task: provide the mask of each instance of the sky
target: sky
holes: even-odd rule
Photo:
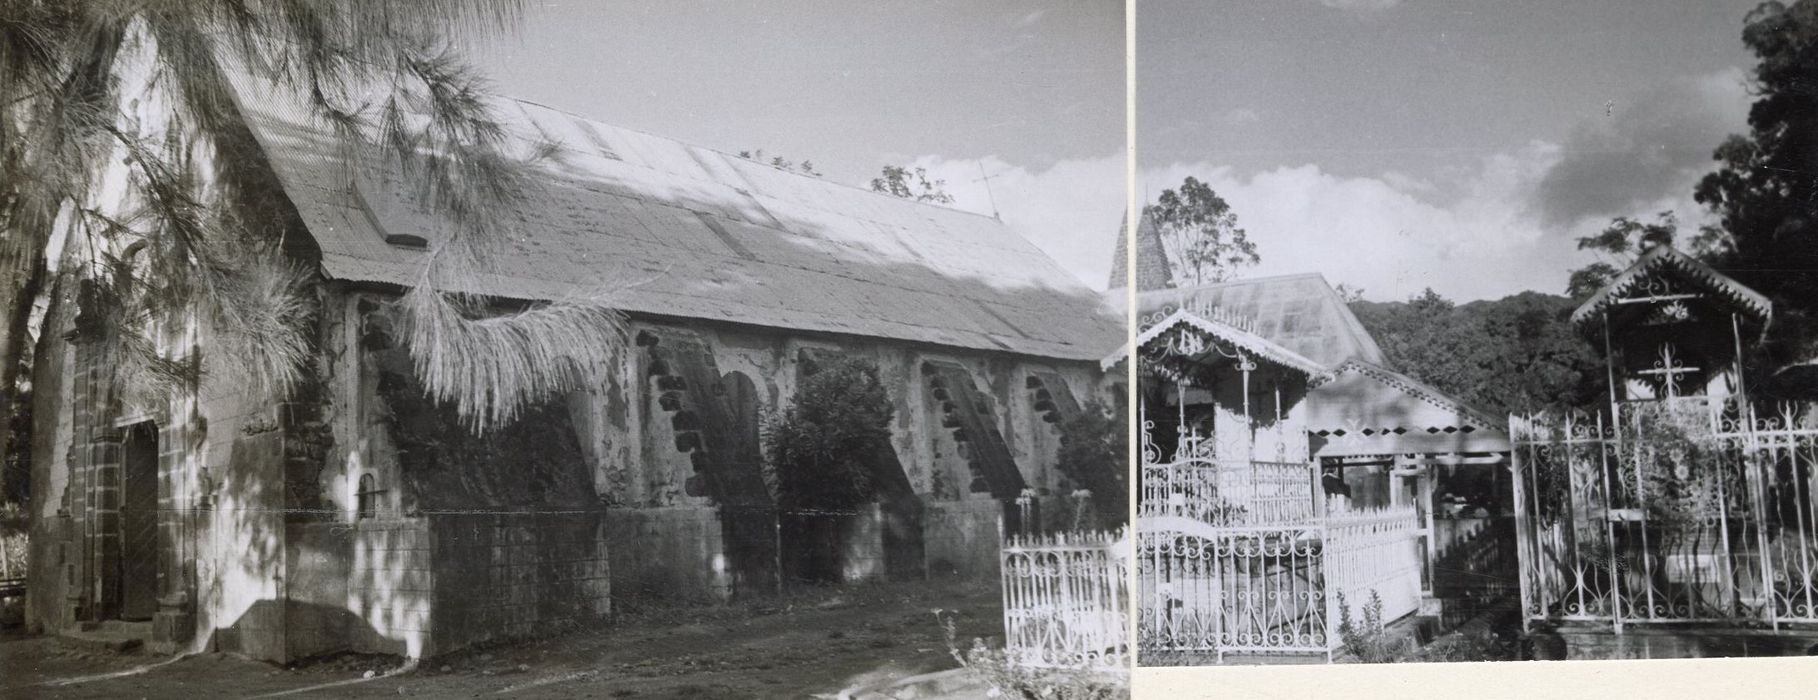
[[[1690,199],[1694,182],[1714,167],[1710,154],[1727,134],[1745,131],[1750,100],[1745,79],[1754,62],[1739,38],[1753,0],[1353,0],[1138,0],[1136,12],[1136,147],[1138,200],[1147,201],[1191,175],[1206,181],[1230,203],[1263,260],[1244,277],[1316,271],[1377,301],[1403,300],[1429,287],[1457,301],[1496,298],[1526,290],[1562,294],[1569,271],[1597,258],[1576,249],[1575,240],[1621,215],[1649,217],[1667,208],[1679,213],[1683,233],[1709,217]]]
[[[519,29],[510,36],[462,47],[498,93],[728,153],[757,150],[794,161],[807,160],[827,179],[864,186],[888,163],[925,167],[956,199],[952,206],[989,215],[994,213],[1093,288],[1104,288],[1125,200],[1125,18],[1122,0],[1058,2],[810,2],[531,0]]]

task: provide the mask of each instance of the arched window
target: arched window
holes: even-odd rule
[[[382,492],[376,488],[374,476],[368,473],[360,475],[356,496],[357,510],[356,519],[361,520],[373,518],[376,511],[377,499]]]

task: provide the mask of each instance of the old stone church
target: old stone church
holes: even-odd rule
[[[99,626],[141,631],[156,650],[215,649],[282,661],[338,650],[429,656],[498,636],[527,635],[607,616],[615,599],[639,595],[705,602],[776,592],[802,568],[762,470],[761,417],[788,404],[805,369],[827,354],[863,357],[878,365],[894,407],[892,470],[877,504],[845,518],[837,580],[948,575],[995,577],[1001,521],[1020,512],[1015,500],[1059,501],[1085,487],[1057,471],[1058,423],[1097,404],[1117,411],[1125,388],[1095,363],[1123,341],[1121,304],[1105,301],[996,219],[891,197],[519,101],[497,102],[516,139],[561,143],[561,156],[539,165],[537,195],[517,212],[514,238],[465,291],[513,303],[532,303],[609,286],[636,339],[609,381],[545,405],[480,439],[422,394],[388,303],[418,277],[439,217],[390,178],[341,163],[329,131],[286,96],[236,77],[237,139],[220,150],[251,155],[231,171],[273,222],[286,227],[287,253],[315,272],[317,349],[306,386],[285,397],[255,394],[206,372],[194,390],[152,407],[124,401],[96,303],[69,284],[47,313],[38,366],[29,621],[40,630],[76,633]],[[206,328],[178,344],[182,358],[211,366]]]

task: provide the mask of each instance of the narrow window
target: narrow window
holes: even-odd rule
[[[373,518],[376,510],[377,497],[384,492],[375,488],[375,481],[373,475],[369,473],[361,475],[358,484],[358,489],[356,493],[357,503],[357,514],[356,519],[363,520]]]

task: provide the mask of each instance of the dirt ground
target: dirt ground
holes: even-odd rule
[[[954,618],[961,639],[1002,636],[1001,610],[995,585],[921,582],[804,591],[771,599],[715,608],[630,610],[603,627],[542,639],[464,651],[424,661],[415,670],[397,671],[404,661],[394,657],[343,655],[311,660],[286,668],[215,652],[179,658],[83,649],[53,638],[0,636],[0,698],[154,698],[212,696],[382,697],[777,698],[833,697],[843,689],[954,667],[935,608]]]

